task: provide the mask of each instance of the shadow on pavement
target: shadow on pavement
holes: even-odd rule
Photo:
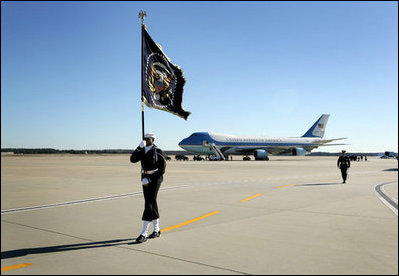
[[[31,248],[20,249],[1,252],[1,259],[15,258],[32,254],[50,253],[66,251],[75,250],[94,248],[103,247],[114,246],[126,244],[135,244],[133,243],[125,243],[133,239],[119,239],[115,240],[103,241],[87,243],[74,244],[54,246],[45,247]]]
[[[386,169],[382,171],[398,171],[398,168],[392,168],[390,169]]]
[[[297,186],[318,186],[333,185],[340,185],[343,183],[339,183],[335,182],[336,183],[318,183],[304,184],[294,185]]]

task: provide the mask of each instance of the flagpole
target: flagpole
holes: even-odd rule
[[[141,50],[141,95],[142,113],[142,139],[144,140],[144,97],[143,86],[144,72],[143,67],[144,43],[144,37],[143,37],[145,25],[144,22],[144,17],[146,16],[146,12],[141,10],[139,14],[139,19],[140,17],[142,22],[141,27],[142,25],[141,34],[141,41],[142,45]]]

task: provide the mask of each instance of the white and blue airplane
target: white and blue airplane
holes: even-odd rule
[[[268,160],[268,154],[277,155],[281,154],[294,155],[304,155],[308,153],[312,150],[321,146],[344,145],[342,144],[326,144],[335,141],[347,138],[323,139],[327,122],[330,114],[323,114],[303,136],[299,137],[275,137],[253,136],[242,136],[204,132],[196,132],[184,139],[179,144],[180,147],[188,151],[196,154],[215,155],[220,159],[224,159],[230,155],[245,155],[247,160],[249,160],[248,155],[253,155],[256,160]]]

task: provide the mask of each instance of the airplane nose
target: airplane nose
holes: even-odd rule
[[[182,140],[177,144],[181,147],[182,147],[182,144],[183,146],[186,139],[184,139]]]
[[[179,142],[178,146],[185,150],[186,150],[186,147],[184,146],[189,145],[192,143],[190,143],[190,139],[189,138],[185,138]]]

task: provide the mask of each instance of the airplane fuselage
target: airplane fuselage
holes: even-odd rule
[[[319,145],[317,142],[321,140],[321,138],[307,138],[297,137],[293,138],[285,137],[273,137],[259,136],[255,137],[249,136],[242,136],[202,132],[196,132],[187,138],[182,140],[179,144],[180,147],[188,151],[198,154],[213,154],[213,150],[209,148],[209,143],[213,143],[227,155],[240,155],[247,154],[255,148],[262,149],[270,151],[270,148],[277,148],[286,149],[287,147],[302,148],[308,152]]]

